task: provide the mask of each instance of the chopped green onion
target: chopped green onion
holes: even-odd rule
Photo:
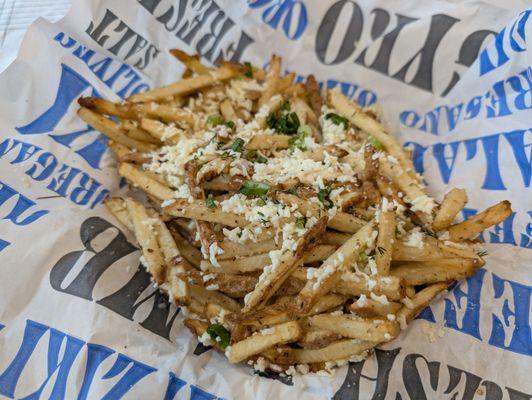
[[[224,120],[222,116],[218,114],[214,114],[207,117],[207,124],[213,126],[224,124]]]
[[[307,219],[306,217],[296,218],[295,226],[300,229],[304,229],[306,225]]]
[[[234,122],[230,120],[231,121],[226,121],[225,124],[228,128],[233,129],[235,127],[235,123]]]
[[[347,129],[349,125],[349,123],[347,119],[335,113],[328,113],[327,115],[326,113],[325,119],[330,120],[336,125],[344,124],[344,129]]]
[[[277,118],[274,114],[270,113],[266,120],[268,127],[275,130],[280,133],[290,135],[296,134],[300,125],[299,118],[295,112],[289,112]]]
[[[244,62],[245,68],[246,66],[246,70],[244,74],[244,75],[249,78],[253,78],[253,71],[252,64],[249,62]]]
[[[244,182],[244,183],[240,189],[240,192],[248,197],[258,197],[266,195],[271,187],[267,183],[248,180]]]
[[[330,195],[332,190],[330,187],[326,187],[328,188],[320,189],[317,195],[318,198],[323,205],[328,209],[333,208],[334,204],[330,198]]]
[[[289,148],[292,152],[297,148],[303,151],[307,150],[306,146],[305,145],[305,140],[306,138],[311,136],[312,132],[310,127],[307,125],[302,125],[298,128],[297,135],[289,140]]]
[[[256,204],[258,206],[262,206],[266,205],[266,198],[265,200],[264,196],[262,196],[258,198]],[[265,216],[263,214],[259,212],[259,215],[262,214],[261,216]]]
[[[251,150],[246,153],[245,158],[249,161],[257,163],[267,163],[268,159],[262,155],[259,151],[255,150]]]
[[[207,207],[212,209],[216,207],[215,199],[214,201],[212,194],[209,194],[205,201]]]
[[[369,136],[368,140],[371,145],[372,146],[376,149],[379,150],[383,150],[384,147],[383,146],[381,142],[372,136]]]
[[[285,100],[282,104],[280,108],[281,111],[290,111],[291,108],[289,100]]]
[[[211,340],[224,350],[230,343],[231,336],[229,331],[221,324],[212,324],[207,328],[207,332],[211,338]]]
[[[235,152],[241,152],[244,150],[244,146],[245,142],[243,139],[236,137],[230,148]]]

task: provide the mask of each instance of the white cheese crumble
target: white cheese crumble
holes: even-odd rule
[[[415,212],[418,211],[422,212],[428,215],[431,215],[432,211],[436,205],[433,199],[427,196],[427,195],[423,195],[418,197],[411,201],[412,206],[411,210]]]
[[[381,295],[376,295],[374,292],[370,293],[371,299],[378,302],[383,305],[388,305],[389,303],[387,296],[383,294]]]
[[[409,235],[406,241],[404,241],[405,246],[418,248],[421,249],[424,247],[423,237],[423,233],[421,231],[419,227],[416,227],[411,230]]]
[[[212,265],[219,268],[221,267],[216,258],[217,255],[219,255],[223,254],[223,249],[219,248],[217,243],[213,242],[209,247],[209,260]]]

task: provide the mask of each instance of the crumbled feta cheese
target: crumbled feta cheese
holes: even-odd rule
[[[365,294],[361,294],[355,303],[359,307],[365,307],[367,304],[367,296]]]
[[[221,267],[216,258],[217,255],[219,255],[223,254],[223,249],[219,248],[217,243],[213,242],[209,247],[209,260],[212,265],[219,268]]]
[[[415,247],[421,249],[424,247],[423,234],[421,231],[419,227],[416,227],[411,230],[409,235],[406,241],[404,242],[405,246],[411,247]]]
[[[387,319],[390,321],[395,321],[396,319],[396,315],[394,314],[387,314]]]
[[[412,206],[411,210],[415,212],[418,211],[422,212],[428,215],[429,215],[433,212],[432,211],[436,205],[433,199],[425,195],[422,195],[411,201]]]
[[[386,295],[382,294],[383,295],[376,295],[375,293],[371,292],[370,295],[372,300],[376,301],[383,305],[388,305],[389,303],[389,302]]]
[[[202,335],[198,337],[199,342],[200,342],[206,346],[212,346],[213,344],[213,343],[209,334],[208,334],[206,330]]]
[[[407,297],[405,297],[401,299],[401,302],[409,309],[414,309],[415,307],[415,306],[411,299]]]

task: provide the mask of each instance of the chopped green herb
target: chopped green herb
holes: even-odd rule
[[[296,195],[297,197],[298,193],[297,190],[295,189],[297,188],[292,187],[294,188],[290,188],[288,191],[289,194]]]
[[[484,250],[481,250],[476,253],[478,255],[476,256],[483,257],[488,255],[488,251],[483,249]]]
[[[362,250],[359,254],[359,259],[364,262],[364,260],[365,262],[368,258],[367,254],[363,251]]]
[[[300,229],[304,229],[306,225],[307,219],[306,217],[296,218],[295,226]]]
[[[227,348],[230,343],[231,336],[229,331],[221,324],[212,324],[207,328],[207,332],[211,338],[212,341],[217,344],[223,349]]]
[[[207,119],[207,124],[213,126],[224,124],[224,120],[222,116],[218,114],[212,114],[214,115],[210,115]]]
[[[262,155],[259,151],[255,150],[251,150],[246,153],[245,158],[246,160],[257,163],[267,163],[268,159]]]
[[[245,142],[243,139],[236,137],[230,148],[235,152],[241,152],[244,150],[244,146]]]
[[[225,160],[229,158],[233,158],[233,157],[230,153],[229,151],[225,151],[220,155],[221,159]]]
[[[246,71],[244,73],[245,76],[249,78],[253,78],[253,71],[252,64],[249,62],[244,62],[245,68],[246,66]]]
[[[280,108],[281,111],[290,111],[291,108],[289,100],[284,100]]]
[[[266,195],[271,187],[267,183],[248,180],[244,182],[244,183],[240,189],[240,192],[248,197],[258,197]]]
[[[279,117],[277,117],[271,113],[268,116],[266,120],[268,127],[275,130],[280,133],[290,135],[296,134],[300,125],[299,118],[295,112],[289,112]]]
[[[335,113],[328,113],[327,115],[326,113],[325,119],[330,120],[336,125],[344,124],[344,129],[347,129],[349,125],[349,123],[347,119]]]
[[[379,150],[383,150],[384,147],[383,146],[381,142],[372,136],[370,136],[368,140],[371,145],[376,149]]]
[[[266,200],[264,196],[262,196],[258,198],[256,204],[258,206],[262,206],[266,205]],[[261,214],[260,211],[259,214]],[[264,216],[263,214],[262,216]]]
[[[214,199],[212,195],[213,194],[209,194],[205,201],[207,207],[212,209],[216,207],[216,204]]]
[[[386,249],[380,246],[379,247],[378,245],[377,250],[381,256],[385,254],[386,253]]]
[[[318,198],[323,205],[328,209],[333,208],[334,204],[330,198],[330,195],[332,190],[330,187],[326,187],[328,188],[320,189],[317,195]]]
[[[305,138],[310,137],[312,133],[311,128],[307,125],[302,125],[298,128],[297,135],[289,140],[289,149],[290,149],[292,153],[296,148],[301,150],[302,151],[308,150],[307,149],[305,143]]]
[[[233,129],[235,127],[235,123],[234,122],[230,120],[231,121],[226,121],[225,124],[228,128]]]

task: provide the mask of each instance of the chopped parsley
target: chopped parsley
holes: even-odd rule
[[[296,218],[295,226],[300,229],[304,229],[306,225],[307,219],[306,217]]]
[[[208,125],[213,126],[224,125],[231,129],[235,128],[235,123],[232,121],[225,121],[225,119],[219,114],[213,114],[209,116],[208,116],[206,121]]]
[[[278,117],[272,113],[269,114],[266,121],[269,128],[273,129],[278,132],[282,134],[291,135],[296,134],[300,126],[300,122],[298,117],[295,112],[289,112]]]
[[[262,206],[266,205],[266,201],[264,197],[265,196],[262,196],[257,199],[256,204],[258,206]],[[258,212],[259,215],[264,216],[261,212]]]
[[[243,152],[244,148],[245,141],[242,139],[237,137],[231,145],[231,150],[233,150],[235,152]]]
[[[283,111],[290,111],[291,109],[290,103],[289,100],[284,100],[284,101],[280,107],[280,110]]]
[[[212,195],[213,194],[209,194],[205,201],[207,207],[212,209],[216,207],[216,204],[214,199]]]
[[[377,250],[382,257],[386,252],[386,249],[383,247],[379,246],[378,245]]]
[[[383,146],[381,142],[372,136],[371,135],[368,139],[369,143],[376,149],[379,150],[383,150],[384,147]]]
[[[349,125],[349,123],[347,119],[335,113],[328,113],[327,115],[326,113],[325,119],[330,120],[336,125],[344,124],[344,129],[347,129]]]
[[[330,195],[333,188],[327,187],[323,189],[320,189],[317,195],[318,198],[321,203],[328,209],[332,208],[334,205],[333,201],[330,199]]]
[[[244,75],[249,78],[253,78],[253,71],[252,64],[249,62],[244,62],[244,64],[246,68]]]
[[[245,159],[251,162],[258,163],[267,163],[268,159],[262,155],[259,151],[255,150],[251,150],[245,153]]]
[[[297,135],[289,140],[289,148],[292,153],[296,148],[301,150],[302,151],[308,150],[307,149],[305,143],[305,138],[310,137],[312,133],[311,128],[307,125],[302,125],[298,128]]]
[[[248,197],[257,197],[264,196],[269,192],[270,187],[267,183],[261,182],[257,182],[248,180],[244,182],[244,183],[240,189],[240,193],[245,195]]]
[[[212,341],[217,344],[223,349],[227,348],[230,343],[231,336],[229,331],[221,324],[212,324],[207,328],[207,332],[211,338]]]
[[[476,256],[483,257],[488,255],[488,251],[483,249],[484,250],[479,250],[476,254],[478,255]]]

